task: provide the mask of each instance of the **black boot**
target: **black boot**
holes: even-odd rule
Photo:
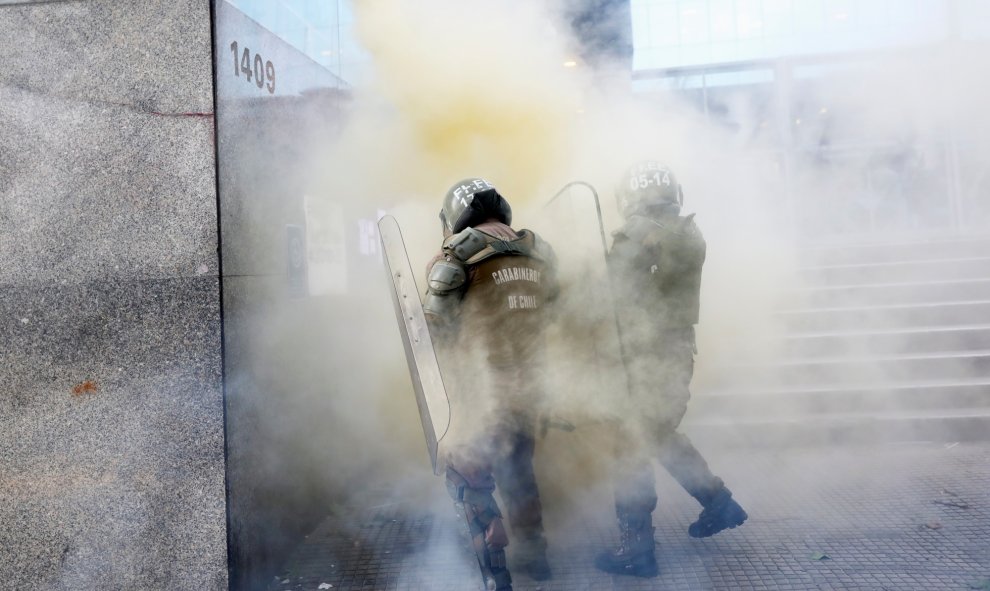
[[[510,574],[506,567],[506,559],[504,549],[487,549],[485,552],[485,560],[486,564],[483,568],[485,582],[487,591],[512,591],[511,583],[512,579]]]
[[[534,580],[539,581],[544,581],[552,579],[552,572],[548,561],[545,554],[532,557],[521,563],[518,569]]]
[[[491,573],[485,577],[487,591],[512,591],[511,578],[507,570],[503,569],[498,569]]]
[[[737,527],[742,524],[748,517],[747,513],[731,496],[731,492],[724,487],[714,494],[706,498],[702,503],[704,508],[700,514],[698,520],[689,526],[688,532],[691,537],[702,538],[714,535],[726,529]]]
[[[517,558],[519,564],[516,570],[523,572],[536,581],[544,581],[552,578],[552,572],[546,554],[547,542],[541,533],[529,535],[520,542]]]
[[[654,577],[658,575],[658,568],[655,555],[654,529],[652,525],[651,514],[641,515],[623,515],[619,517],[620,537],[620,545],[615,551],[602,552],[596,556],[595,565],[598,569],[612,574],[642,577]]]

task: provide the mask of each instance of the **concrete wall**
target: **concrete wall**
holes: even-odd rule
[[[218,272],[210,8],[208,0],[131,1],[89,0],[65,2],[0,2],[0,292],[0,504],[0,589],[223,589],[227,586],[220,308]]]

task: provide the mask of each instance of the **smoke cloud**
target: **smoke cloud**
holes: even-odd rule
[[[535,2],[457,2],[364,0],[355,4],[355,26],[371,58],[368,80],[355,89],[342,132],[326,146],[326,167],[319,181],[323,199],[356,203],[362,211],[392,213],[401,224],[414,270],[419,274],[442,241],[437,214],[445,190],[459,179],[479,175],[494,183],[514,207],[514,228],[527,227],[547,237],[560,256],[563,297],[559,322],[549,330],[551,374],[546,406],[557,425],[577,426],[572,433],[553,428],[539,444],[537,468],[552,529],[595,503],[609,503],[607,476],[614,418],[630,411],[613,403],[625,390],[604,279],[604,264],[591,192],[584,185],[572,187],[551,206],[547,203],[568,181],[583,180],[598,190],[606,232],[621,225],[612,191],[622,171],[635,161],[652,158],[669,164],[684,187],[686,213],[693,213],[708,242],[693,393],[696,401],[710,391],[732,387],[739,365],[771,365],[784,357],[784,320],[774,312],[801,286],[796,245],[807,238],[868,237],[894,222],[891,211],[869,201],[897,183],[881,176],[919,170],[916,183],[896,185],[911,196],[896,203],[899,227],[925,227],[940,189],[922,173],[933,167],[947,130],[978,142],[987,136],[986,88],[976,87],[966,72],[980,71],[963,46],[937,53],[884,55],[863,63],[853,61],[832,77],[793,83],[799,107],[782,112],[775,98],[742,91],[719,93],[720,115],[706,114],[674,93],[632,94],[628,78],[606,67],[593,70],[576,58],[576,43],[559,13]],[[340,394],[331,404],[349,444],[324,448],[322,462],[407,502],[429,504],[444,493],[442,482],[430,473],[385,282],[351,286],[348,301],[360,301],[360,321],[331,327],[336,333],[358,335],[345,349],[357,368],[375,367],[375,376],[348,375],[341,384],[359,395]],[[889,138],[870,151],[845,154],[838,148],[862,138]],[[785,118],[786,138],[779,137],[778,118]]]
[[[752,150],[752,143],[706,121],[700,113],[672,96],[640,98],[629,92],[629,79],[608,71],[590,71],[576,56],[566,23],[539,3],[513,2],[496,6],[482,2],[464,2],[455,7],[431,3],[389,3],[388,9],[373,1],[356,4],[356,27],[372,58],[373,75],[367,85],[357,88],[347,126],[329,160],[335,163],[327,177],[327,195],[348,194],[375,204],[399,218],[416,272],[437,249],[441,238],[436,213],[445,190],[460,178],[477,175],[491,179],[514,207],[514,227],[530,227],[548,238],[560,255],[565,294],[591,284],[604,265],[589,190],[576,186],[551,209],[545,205],[566,182],[582,179],[598,189],[607,231],[619,226],[612,191],[621,172],[636,160],[658,159],[672,166],[685,188],[687,211],[694,213],[711,246],[706,276],[702,334],[717,354],[719,339],[707,337],[706,326],[717,332],[762,331],[782,274],[790,264],[780,204],[775,202],[774,162]],[[599,322],[609,313],[598,301],[568,301],[568,314],[585,314]],[[727,306],[715,295],[730,289],[735,300]],[[564,366],[570,365],[566,355],[557,361]],[[608,398],[588,395],[597,402]]]

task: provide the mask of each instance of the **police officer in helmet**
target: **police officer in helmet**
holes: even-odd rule
[[[532,231],[511,228],[511,207],[494,186],[482,178],[469,178],[454,184],[446,194],[440,214],[444,238],[440,253],[428,264],[428,289],[423,308],[438,343],[440,363],[453,386],[450,390],[452,419],[447,448],[446,485],[465,524],[489,589],[512,590],[505,549],[509,541],[502,519],[503,515],[493,496],[496,485],[502,495],[520,569],[538,581],[551,578],[542,523],[542,509],[533,467],[535,421],[543,389],[543,339],[548,307],[556,297],[555,258],[552,248]]]
[[[678,427],[686,411],[696,352],[694,325],[698,322],[701,278],[707,245],[692,215],[682,216],[683,191],[669,167],[654,161],[644,161],[629,169],[616,190],[617,204],[625,223],[615,234],[608,257],[632,403],[636,409],[624,425],[626,453],[621,453],[615,486],[615,503],[620,531],[620,547],[597,555],[596,567],[610,573],[649,577],[657,575],[652,514],[658,503],[650,454],[636,451],[633,439],[644,439],[648,449],[653,450],[662,465],[704,509],[687,531],[692,537],[703,538],[742,524],[748,517],[721,480],[712,473],[703,457]]]

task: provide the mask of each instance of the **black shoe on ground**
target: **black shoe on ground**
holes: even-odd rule
[[[599,570],[612,574],[650,578],[658,576],[659,572],[654,551],[632,554],[622,553],[621,549],[617,551],[603,552],[596,556],[594,563]]]
[[[532,558],[521,563],[513,569],[516,571],[524,573],[534,580],[539,581],[544,581],[552,579],[552,571],[545,555]]]
[[[652,525],[651,511],[626,511],[617,505],[617,519],[619,527],[620,541],[618,548],[612,551],[603,552],[597,555],[594,562],[598,569],[611,574],[649,578],[656,577],[659,572],[655,555],[656,544],[654,538],[655,529]]]
[[[726,489],[722,489],[703,510],[700,514],[698,520],[689,526],[688,532],[691,537],[698,538],[710,537],[726,529],[734,528],[744,523],[749,516],[738,503],[732,498],[730,492]]]
[[[488,576],[485,576],[485,586],[487,591],[512,591],[511,578],[509,571],[503,568],[501,569],[494,569],[488,573]]]
[[[650,514],[644,516],[619,518],[620,532],[620,544],[616,550],[603,552],[597,555],[594,562],[598,569],[611,574],[632,576],[648,578],[656,577],[659,573],[655,555],[654,529],[650,522]]]

